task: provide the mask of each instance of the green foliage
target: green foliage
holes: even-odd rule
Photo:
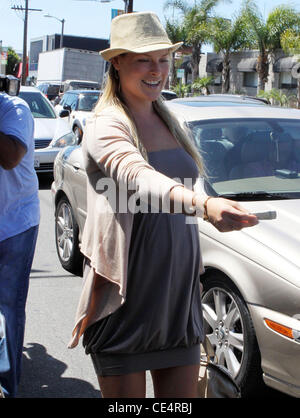
[[[8,51],[7,52],[8,56],[7,60],[6,73],[14,75],[14,72],[16,64],[20,62],[21,60],[17,53],[16,53],[12,47],[8,47]]]
[[[270,103],[281,106],[282,107],[289,107],[293,101],[294,103],[297,97],[294,95],[289,95],[285,94],[280,90],[274,88],[269,91],[265,91],[261,90],[257,96],[262,98],[266,98]]]
[[[247,35],[247,27],[244,19],[239,17],[234,21],[233,21],[219,17],[215,17],[211,23],[210,32],[210,38],[214,45],[214,50],[218,53],[222,52],[225,53],[233,52],[247,47],[248,43],[246,33]]]
[[[206,94],[210,94],[209,87],[209,86],[214,84],[214,76],[206,76],[208,77],[198,78],[192,83],[192,89],[194,92],[198,92],[200,93],[205,92]]]
[[[172,42],[173,43],[182,42],[186,43],[187,34],[186,33],[186,28],[179,21],[175,21],[170,19],[166,19],[166,23],[165,28],[169,38]]]
[[[186,84],[186,85],[180,82],[181,83],[177,83],[177,84],[173,89],[179,98],[180,97],[184,97],[191,92],[191,84]]]
[[[195,0],[192,7],[189,2],[181,0],[167,0],[164,5],[164,11],[173,8],[179,10],[182,16],[182,24],[185,29],[186,37],[186,44],[192,47],[192,75],[193,79],[197,77],[201,50],[202,45],[210,41],[210,23],[213,16],[213,8],[222,0]]]
[[[296,30],[290,29],[286,29],[282,34],[280,38],[280,40],[281,46],[284,51],[285,52],[289,54],[300,54],[300,30],[297,34]]]
[[[300,25],[300,14],[293,8],[289,6],[283,5],[275,8],[269,15],[266,24],[268,28],[269,32],[269,43],[273,49],[279,48],[281,47],[281,43],[280,39],[282,34],[287,30],[291,30],[295,31],[299,33]]]
[[[268,16],[266,22],[254,0],[245,0],[242,11],[242,15],[245,20],[247,28],[249,43],[252,48],[257,48],[261,51],[272,51],[281,47],[280,38],[283,32],[288,29],[300,29],[300,15],[296,10],[296,9],[290,6],[284,5],[279,6],[273,9]]]

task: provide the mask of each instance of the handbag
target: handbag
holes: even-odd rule
[[[202,398],[241,398],[241,392],[239,387],[228,370],[223,366],[213,362],[210,357],[216,357],[212,346],[207,337],[206,337],[203,346],[206,354],[201,357],[198,385],[198,396]]]

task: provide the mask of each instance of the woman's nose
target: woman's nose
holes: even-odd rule
[[[155,73],[156,74],[161,72],[160,63],[158,62],[152,62],[152,64],[150,70],[151,73]]]

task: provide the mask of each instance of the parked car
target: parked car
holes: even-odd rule
[[[217,109],[210,107],[192,107],[176,104],[172,101],[166,105],[189,125],[196,144],[201,151],[207,168],[207,179],[203,182],[207,193],[214,196],[220,196],[238,201],[251,212],[276,211],[277,219],[261,221],[254,227],[222,234],[209,223],[198,218],[200,240],[205,272],[200,278],[203,285],[203,307],[206,332],[215,350],[217,361],[228,369],[241,386],[243,396],[258,395],[266,385],[296,397],[300,397],[300,237],[300,114],[298,110],[277,108],[266,106],[224,106]],[[63,149],[56,159],[52,191],[55,208],[55,224],[57,253],[63,267],[72,272],[78,272],[82,263],[79,248],[86,215],[86,178],[80,145]],[[199,179],[198,188],[203,180]]]
[[[21,86],[19,96],[28,103],[33,116],[35,125],[34,130],[35,149],[34,158],[35,170],[40,173],[52,173],[54,160],[59,151],[65,146],[75,144],[76,139],[68,124],[65,120],[60,119],[57,115],[52,105],[39,89],[32,87]]]
[[[174,99],[175,103],[182,104],[190,106],[224,106],[225,104],[230,106],[251,105],[267,105],[270,103],[266,99],[262,98],[255,97],[242,95],[226,94],[211,94],[209,95],[203,95],[190,97],[178,98]]]
[[[60,103],[55,106],[55,108],[61,118],[67,118],[69,124],[77,139],[78,143],[82,140],[85,124],[85,120],[91,113],[99,98],[101,91],[99,90],[68,90],[62,97]]]
[[[100,82],[85,80],[65,80],[62,84],[62,92],[66,93],[64,92],[71,90],[85,89],[90,90],[99,90],[101,85],[101,83]]]
[[[53,101],[59,94],[61,85],[59,84],[41,83],[43,84],[40,84],[36,87],[51,101]]]
[[[163,90],[162,89],[161,94],[166,100],[172,100],[177,98],[178,97],[176,93],[174,91],[168,90]]]

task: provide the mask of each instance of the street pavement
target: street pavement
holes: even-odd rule
[[[47,177],[40,177],[41,222],[35,255],[32,268],[26,312],[27,316],[23,354],[23,368],[18,397],[23,398],[97,398],[101,397],[97,378],[91,360],[85,353],[81,341],[75,349],[68,349],[67,346],[71,336],[77,303],[81,291],[82,279],[69,273],[62,268],[58,260],[56,253],[54,233],[54,218],[50,187],[52,181]],[[153,397],[152,385],[150,375],[147,373],[147,397]]]

